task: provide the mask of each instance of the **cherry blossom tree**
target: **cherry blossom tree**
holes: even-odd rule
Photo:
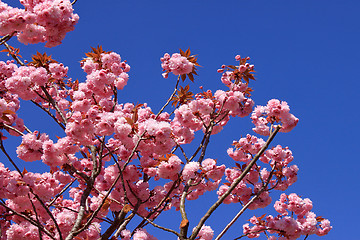
[[[158,228],[173,235],[173,239],[188,240],[200,240],[220,239],[245,210],[264,208],[272,204],[270,193],[276,190],[284,191],[297,180],[298,167],[292,163],[293,159],[291,150],[287,147],[270,145],[279,132],[287,133],[295,127],[299,120],[291,113],[287,102],[275,99],[269,100],[266,106],[256,106],[251,96],[251,82],[254,78],[254,65],[249,64],[250,58],[235,56],[236,65],[223,65],[218,71],[225,90],[201,90],[194,94],[186,81],[196,81],[198,64],[196,55],[192,55],[190,49],[171,54],[166,53],[161,59],[164,78],[174,82],[174,90],[160,110],[155,111],[146,104],[120,103],[116,94],[126,86],[130,74],[130,66],[115,52],[103,50],[101,46],[94,47],[81,62],[81,67],[87,76],[84,81],[73,80],[67,75],[68,67],[44,53],[37,53],[28,61],[21,60],[19,50],[9,45],[8,40],[15,37],[20,42],[26,44],[46,43],[46,47],[58,46],[68,31],[72,31],[79,18],[74,12],[72,3],[67,0],[21,0],[24,9],[12,7],[0,1],[0,43],[12,60],[0,61],[0,146],[3,156],[0,165],[0,240],[11,240],[25,237],[30,240],[111,239],[158,239],[151,235],[151,228]],[[237,239],[245,237],[256,238],[262,235],[271,240],[296,239],[314,234],[321,236],[326,235],[331,229],[330,222],[312,212],[313,202],[294,193],[287,195],[283,193],[273,206],[278,215],[274,216],[267,214],[252,217],[244,226]],[[207,155],[210,138],[215,134],[220,134],[231,118],[250,117],[254,125],[253,131],[258,135],[247,135],[233,142],[226,152],[233,161],[226,166]],[[44,111],[63,133],[62,137],[51,139],[49,134],[27,127],[26,123],[35,119],[17,114],[22,101],[30,101],[34,106]],[[205,222],[224,204],[238,204],[242,208],[220,233],[216,233]],[[198,223],[188,218],[186,203],[190,201],[202,201],[201,195],[213,191],[218,195]],[[168,211],[174,211],[182,217],[177,230],[157,224],[157,218]],[[38,173],[20,169],[21,162],[40,162],[49,167],[50,172]],[[16,149],[17,159],[13,159],[8,152],[7,141],[9,137],[23,139]],[[185,149],[184,145],[194,145],[196,149],[192,152]],[[195,136],[199,136],[200,142],[195,142]]]

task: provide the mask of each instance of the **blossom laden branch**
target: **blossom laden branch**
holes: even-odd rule
[[[214,203],[204,215],[201,219],[198,224],[194,229],[192,234],[189,238],[190,240],[194,240],[198,234],[201,228],[204,224],[205,222],[211,215],[222,203],[225,199],[235,188],[244,178],[256,162],[265,151],[274,138],[281,128],[282,127],[278,125],[275,129],[270,135],[268,139],[264,145],[261,149],[254,157],[250,163],[247,166],[240,176],[234,181],[226,192]]]

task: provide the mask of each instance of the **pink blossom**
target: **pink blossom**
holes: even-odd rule
[[[47,41],[46,46],[48,47],[52,47],[60,44],[67,32],[72,31],[79,18],[78,14],[73,14],[73,9],[70,0],[47,0],[45,1],[19,1],[26,7],[25,11],[24,9],[13,8],[1,2],[0,10],[1,8],[0,21],[1,25],[0,30],[1,35],[11,34],[13,32],[17,32],[18,40],[26,44],[31,43],[30,44]]]
[[[131,231],[126,229],[124,230],[122,230],[121,233],[121,239],[124,240],[130,240],[131,236]]]
[[[51,74],[52,77],[56,79],[61,79],[65,77],[68,71],[68,67],[63,67],[65,66],[61,63],[50,63],[49,66],[49,70]]]
[[[13,33],[11,32],[19,31],[23,30],[28,23],[33,23],[35,20],[36,15],[32,13],[28,12],[23,9],[14,8],[10,6],[9,6],[5,3],[1,2],[0,9],[0,21],[1,25],[0,30],[0,35],[5,35]]]
[[[17,152],[19,158],[25,161],[33,161],[38,160],[41,158],[42,154],[42,148],[43,144],[47,139],[48,141],[48,136],[44,133],[40,135],[41,134],[37,131],[36,130],[33,134],[29,133],[23,136],[21,145],[17,147],[16,154]]]
[[[161,63],[161,65],[164,70],[167,73],[171,72],[176,75],[188,74],[188,73],[192,72],[194,66],[193,63],[189,62],[186,57],[181,56],[179,53],[174,53],[170,58],[170,55],[166,53],[163,58],[161,58],[162,65]],[[166,75],[165,78],[167,78]]]
[[[172,156],[167,160],[169,161],[162,161],[159,166],[158,169],[158,171],[159,177],[167,179],[175,180],[177,176],[181,169],[181,165],[182,161],[176,156]]]
[[[91,73],[99,68],[99,64],[94,62],[91,58],[86,58],[88,59],[84,59],[84,62],[81,62],[81,66],[85,73],[86,72],[87,74],[91,74]]]
[[[21,223],[17,224],[12,224],[6,232],[7,239],[10,240],[16,240],[24,238],[31,240],[35,240],[39,239],[39,233],[38,228],[27,221],[22,221]]]
[[[182,175],[184,180],[185,181],[186,181],[195,177],[196,172],[199,170],[200,166],[201,165],[197,162],[188,162],[184,167]]]
[[[212,230],[210,226],[203,225],[200,230],[199,235],[198,233],[199,240],[210,240],[212,239],[214,235],[214,231]]]
[[[330,226],[330,221],[327,219],[323,219],[325,220],[322,220],[320,224],[320,228],[318,228],[318,230],[316,234],[319,236],[323,236],[327,234],[328,234],[328,233],[332,228],[332,226]]]
[[[41,42],[45,42],[46,40],[46,28],[40,25],[34,24],[27,24],[23,30],[17,35],[19,42],[26,44],[35,44]]]
[[[171,124],[172,132],[175,137],[175,140],[177,144],[187,144],[191,143],[194,138],[194,131],[188,128],[183,126],[180,122],[174,120]]]
[[[138,229],[133,236],[133,240],[156,240],[158,239],[154,237],[147,232],[146,229]]]
[[[256,227],[263,227],[265,224],[270,234],[276,234],[286,236],[286,238],[281,237],[278,239],[298,239],[301,235],[305,236],[315,234],[322,236],[328,233],[331,229],[330,222],[326,219],[321,220],[319,225],[315,213],[309,212],[312,207],[312,203],[310,199],[302,199],[295,194],[286,195],[284,192],[280,197],[280,200],[275,202],[274,209],[282,214],[275,217],[269,215],[266,217],[266,221],[259,222],[255,216],[250,219],[250,222],[255,225],[251,229],[248,224],[244,224],[244,234],[249,234],[248,236],[258,237],[260,232],[256,232]],[[288,211],[292,211],[292,215],[288,215]]]
[[[273,99],[268,102],[266,107],[261,106],[257,106],[252,113],[251,118],[255,126],[256,127],[252,129],[257,133],[263,135],[269,135],[269,128],[268,124],[273,124],[278,122],[282,123],[280,132],[288,132],[292,130],[297,124],[299,120],[293,115],[289,113],[290,109],[286,102],[281,102],[277,99]]]
[[[158,141],[168,141],[170,137],[171,131],[170,123],[163,121],[157,121],[153,119],[149,119],[144,122],[144,126],[146,131],[150,136],[154,136]]]
[[[186,103],[175,110],[175,117],[174,121],[178,121],[179,123],[185,127],[187,127],[194,131],[196,131],[200,130],[203,126],[201,119],[195,116],[191,108]]]
[[[44,79],[45,77],[40,74],[36,74],[40,72],[34,67],[33,67],[22,66],[17,69],[16,70],[12,76],[6,80],[5,85],[9,92],[13,94],[16,94],[21,98],[25,100],[29,100],[34,98],[37,96],[36,95],[33,91],[34,84],[36,83],[35,78],[39,83],[44,83]],[[45,73],[46,75],[46,70]]]
[[[271,198],[268,191],[265,191],[261,193],[258,198],[257,197],[249,207],[249,209],[253,210],[256,209],[260,208],[264,208],[270,204],[271,204],[272,199]],[[254,189],[254,194],[256,194],[258,193],[258,189],[262,188],[261,187],[259,183],[256,183]]]
[[[238,115],[242,117],[247,115],[244,115],[244,111],[249,112],[245,110],[243,104],[246,100],[242,92],[238,91],[228,91],[226,92],[221,90],[217,90],[214,95],[215,99],[217,99],[220,105],[218,108],[223,108],[223,110],[228,110],[230,115],[233,116],[238,116]]]
[[[217,181],[221,179],[224,174],[226,166],[225,165],[217,166],[216,167],[216,162],[214,159],[208,158],[204,160],[203,160],[201,164],[203,171],[205,171],[207,177],[215,181]]]

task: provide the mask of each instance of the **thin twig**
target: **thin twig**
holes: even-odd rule
[[[176,93],[177,89],[178,91],[178,86],[180,78],[180,75],[179,75],[177,80],[175,88],[173,92],[169,98],[168,99],[164,106],[162,107],[156,116],[155,119],[155,121],[158,117],[163,111],[170,102],[172,98],[173,98]]]
[[[19,57],[14,54],[12,54],[11,49],[8,43],[4,42],[3,41],[3,45],[8,49],[9,53],[18,64],[22,66],[26,66],[25,65],[19,58]]]
[[[3,144],[3,141],[0,136],[0,148],[6,156],[11,163],[15,168],[21,176],[23,176],[22,173],[18,167],[7,152]]]
[[[147,218],[137,213],[135,214],[139,216],[142,218],[150,224],[155,227],[160,229],[174,234],[178,237],[180,238],[181,236],[179,233],[171,229],[163,227],[159,225],[154,223],[154,222]]]
[[[64,125],[63,127],[63,123],[62,125],[58,120],[51,112],[41,105],[33,100],[30,101],[47,113],[50,117],[54,119],[57,124],[64,130],[66,129]]]
[[[17,133],[22,136],[26,135],[25,134],[17,129],[7,124],[3,123],[2,123],[5,127],[16,132]]]
[[[41,86],[42,91],[44,92],[47,98],[47,99],[58,113],[62,119],[64,124],[66,125],[67,121],[60,109],[59,110],[58,106],[55,101],[44,86]]]
[[[60,191],[48,205],[50,207],[63,193],[77,180],[76,178],[74,179],[66,186]]]

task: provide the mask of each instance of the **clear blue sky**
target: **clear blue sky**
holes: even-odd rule
[[[360,5],[359,1],[342,0],[294,1],[277,0],[246,1],[242,0],[224,1],[207,0],[155,1],[138,0],[134,1],[110,1],[78,0],[74,7],[81,18],[74,32],[68,33],[62,45],[45,51],[70,68],[68,76],[82,80],[86,79],[78,63],[91,46],[102,45],[105,50],[112,50],[120,54],[131,66],[129,83],[119,95],[119,102],[147,102],[156,113],[172,91],[175,78],[163,79],[161,75],[160,58],[166,52],[172,53],[190,47],[193,53],[198,55],[198,61],[203,67],[198,70],[199,75],[191,86],[194,91],[201,85],[206,89],[224,89],[220,81],[220,75],[215,71],[223,64],[235,64],[234,55],[250,56],[256,71],[256,82],[251,83],[254,89],[253,98],[256,104],[263,105],[272,98],[288,101],[292,113],[300,119],[298,126],[291,133],[279,135],[274,142],[291,148],[295,157],[294,163],[300,167],[298,182],[289,189],[287,193],[295,192],[312,200],[317,214],[330,219],[333,229],[324,239],[329,240],[347,239],[352,240],[360,239],[357,231],[360,213],[359,202],[359,140],[359,102]],[[225,153],[233,140],[237,140],[251,131],[252,126],[249,119],[233,119],[221,135],[213,137],[207,157],[217,158],[219,162],[230,164],[231,160]],[[228,205],[209,221],[212,225],[218,224],[217,233],[226,220],[232,218],[240,206]],[[213,195],[206,195],[200,203],[190,203],[189,207],[197,207],[191,214],[196,220],[213,199]],[[180,216],[173,212],[159,219],[159,224],[178,229]],[[13,46],[21,46],[21,53],[26,58],[37,51],[44,52],[43,45],[23,46],[12,41]],[[254,213],[250,212],[239,221],[224,239],[231,239],[242,234],[241,225]],[[45,131],[52,128],[40,121],[29,123],[30,128]],[[33,110],[24,107],[21,114],[34,114]],[[158,239],[176,239],[171,235],[166,235]],[[276,191],[272,199],[277,200],[280,193]],[[190,222],[191,229],[197,221]],[[312,236],[307,239],[322,239]],[[155,234],[158,230],[148,229]],[[255,213],[262,215],[263,210]]]

